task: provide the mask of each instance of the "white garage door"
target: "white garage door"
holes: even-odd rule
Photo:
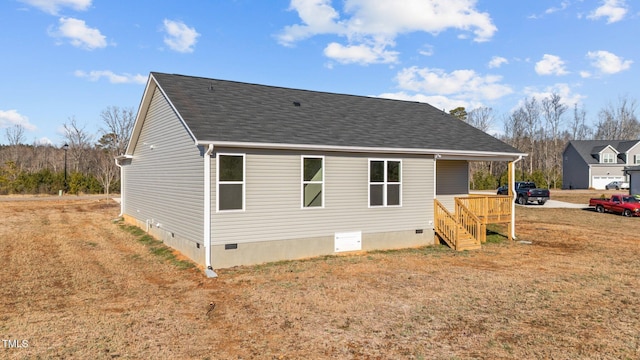
[[[592,187],[595,189],[604,190],[606,185],[613,181],[624,181],[624,177],[622,176],[593,176],[592,179]]]

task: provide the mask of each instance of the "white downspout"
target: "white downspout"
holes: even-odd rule
[[[516,239],[515,230],[515,202],[517,195],[516,191],[515,190],[515,173],[516,163],[522,160],[523,156],[519,155],[518,159],[514,160],[513,164],[511,167],[511,175],[510,173],[511,184],[508,186],[513,187],[512,191],[513,195],[513,198],[511,202],[511,225],[512,223],[511,230],[511,238],[515,240]]]
[[[120,182],[121,186],[120,193],[120,213],[117,217],[122,217],[124,213],[124,203],[125,199],[124,194],[124,172],[122,166],[119,162],[117,156],[114,160],[117,167],[119,168],[120,172]]]
[[[204,230],[205,261],[205,275],[209,278],[216,278],[217,276],[211,265],[211,155],[213,152],[214,148],[213,144],[209,144],[204,156]]]

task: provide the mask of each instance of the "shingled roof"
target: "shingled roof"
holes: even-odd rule
[[[587,164],[598,164],[599,162],[598,158],[593,156],[609,146],[619,153],[625,153],[631,149],[634,146],[640,142],[640,140],[626,140],[622,141],[610,140],[571,140],[567,146],[572,145]],[[623,160],[616,156],[616,164],[626,164]]]
[[[518,155],[522,152],[501,141],[426,103],[413,102],[294,89],[154,72],[150,75],[171,103],[198,143],[234,143],[304,145],[333,147],[444,150],[475,153],[476,152]]]

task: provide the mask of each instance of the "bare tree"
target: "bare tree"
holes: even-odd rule
[[[6,128],[6,137],[12,150],[12,161],[19,167],[21,166],[20,155],[20,147],[24,142],[25,138],[24,133],[25,129],[22,124],[14,124],[13,126]]]
[[[538,156],[536,156],[536,144],[540,139],[541,132],[540,125],[540,106],[535,97],[529,99],[525,99],[524,105],[522,106],[522,110],[524,125],[523,129],[525,134],[525,141],[527,142],[529,155],[529,173],[533,173],[534,169],[534,161],[538,160]]]
[[[485,132],[489,131],[493,123],[494,119],[493,113],[493,109],[488,107],[479,107],[469,112],[467,118],[467,123]]]
[[[115,163],[115,157],[125,153],[135,122],[135,114],[133,108],[120,108],[116,106],[109,106],[101,112],[101,117],[103,121],[103,126],[101,129],[102,136],[97,145],[100,151],[97,163],[98,177],[104,189],[106,195],[108,196],[111,184],[116,180],[119,175],[119,169]]]
[[[486,107],[480,107],[470,111],[466,117],[466,122],[469,124],[486,133],[490,130],[493,123],[493,109]],[[475,187],[474,173],[482,172],[485,174],[492,175],[492,168],[493,162],[473,162],[469,164],[470,177]],[[495,185],[500,186],[497,183]]]
[[[119,174],[119,169],[115,163],[115,158],[109,150],[104,148],[102,149],[97,149],[96,168],[97,172],[96,177],[102,186],[105,194],[108,198],[110,188],[112,184],[117,178]]]
[[[124,154],[135,123],[135,113],[133,108],[120,108],[116,106],[109,106],[101,112],[101,119],[102,117],[104,127],[101,128],[102,135],[111,134],[113,147],[109,149],[115,156]]]
[[[22,124],[14,124],[13,126],[6,128],[6,137],[8,141],[10,146],[13,146],[23,144],[25,140],[24,131],[26,130]]]
[[[92,146],[93,136],[86,131],[83,126],[78,125],[77,120],[73,116],[69,118],[69,123],[63,124],[65,140],[69,146],[69,152],[75,164],[75,170],[81,172],[87,171],[90,160],[89,156]]]
[[[504,141],[508,143],[517,149],[522,150],[523,141],[524,137],[524,113],[521,107],[505,117],[504,124]]]
[[[591,137],[592,131],[586,124],[586,112],[584,108],[578,109],[577,103],[574,107],[574,112],[572,121],[569,128],[571,140],[586,140]]]
[[[563,116],[567,109],[566,105],[562,104],[560,95],[553,93],[549,97],[542,100],[542,110],[545,121],[545,133],[542,145],[543,157],[542,161],[543,165],[543,172],[549,185],[555,187],[560,179],[561,165],[560,130],[563,120]]]
[[[636,114],[637,105],[635,100],[630,100],[625,97],[621,97],[617,107],[610,105],[599,112],[599,121],[596,126],[595,138],[601,140],[631,140],[640,138],[640,123],[637,118]]]

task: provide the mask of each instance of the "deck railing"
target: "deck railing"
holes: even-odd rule
[[[463,202],[456,198],[456,214],[458,222],[473,238],[477,244],[480,244],[486,242],[486,224],[479,217],[475,215],[473,211],[464,204]]]
[[[457,208],[459,203],[463,205],[480,219],[484,224],[495,223],[507,223],[511,221],[512,198],[508,196],[498,195],[491,195],[487,196],[477,195],[479,196],[457,197],[456,200],[456,206]]]
[[[434,202],[434,214],[435,232],[441,236],[449,245],[451,247],[455,249],[457,240],[459,237],[458,233],[459,231],[459,226],[456,218],[445,208],[443,204],[436,199]]]
[[[478,244],[486,242],[486,230],[487,224],[494,223],[511,223],[512,198],[505,196],[494,195],[486,196],[477,196],[473,195],[466,197],[459,197],[455,198],[455,211],[452,215],[438,200],[434,200],[435,206],[434,220],[435,224],[435,232],[441,236],[452,248],[456,248],[462,232],[469,234],[474,240]]]

